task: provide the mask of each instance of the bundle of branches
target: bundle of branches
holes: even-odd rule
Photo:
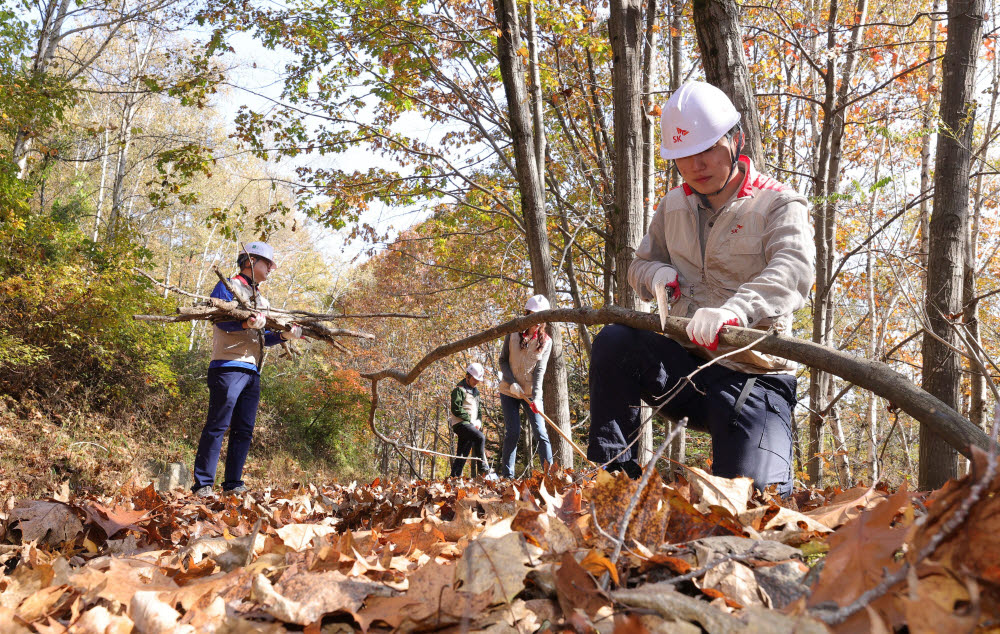
[[[134,315],[133,319],[165,323],[186,322],[195,320],[224,321],[245,321],[259,311],[241,299],[232,287],[231,282],[216,267],[212,268],[235,299],[227,302],[217,298],[197,296],[172,286],[166,286],[145,272],[137,269],[135,271],[151,280],[158,285],[178,293],[199,299],[199,303],[193,306],[179,306],[176,315]],[[365,332],[340,328],[331,328],[323,323],[345,316],[313,313],[307,311],[287,310],[270,308],[265,312],[266,322],[265,328],[275,331],[290,331],[293,323],[301,325],[303,336],[325,341],[342,351],[347,351],[335,338],[339,337],[349,337],[373,340],[376,336]]]

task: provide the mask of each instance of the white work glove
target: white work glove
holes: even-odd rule
[[[742,324],[736,313],[724,308],[701,308],[696,311],[686,327],[686,332],[691,341],[709,350],[716,350],[718,346],[718,334],[724,326],[741,326]]]
[[[284,340],[300,339],[302,336],[302,329],[300,325],[294,323],[289,325],[290,329],[289,330],[281,333],[280,337]]]
[[[657,270],[653,277],[652,282],[655,295],[657,288],[663,288],[667,291],[665,294],[670,301],[674,301],[678,299],[680,295],[680,290],[677,270],[673,266],[665,265]]]
[[[661,330],[665,330],[666,326],[666,322],[669,312],[669,305],[670,301],[675,300],[679,297],[680,293],[677,270],[667,264],[656,271],[652,280],[654,293],[657,301],[657,305],[658,313],[660,318]]]
[[[516,381],[510,385],[510,391],[512,395],[516,398],[523,399],[524,395],[524,392],[521,386]]]
[[[481,430],[483,425],[481,419],[473,419],[471,422],[472,426],[478,430]]]
[[[250,318],[246,320],[246,329],[259,329],[263,328],[266,324],[266,316],[262,313],[254,313]]]

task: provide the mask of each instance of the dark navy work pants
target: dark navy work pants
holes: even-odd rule
[[[457,444],[456,455],[463,457],[452,459],[451,477],[458,477],[462,475],[467,456],[472,456],[470,472],[472,477],[489,472],[486,461],[485,450],[485,434],[470,423],[463,423],[453,425],[453,429],[457,435]]]
[[[712,470],[715,475],[731,478],[741,476],[753,477],[755,487],[761,489],[770,484],[778,484],[778,492],[783,495],[790,493],[792,455],[791,416],[796,400],[796,378],[789,374],[753,375],[736,371],[714,364],[704,369],[663,406],[662,412],[677,421],[687,416],[689,428],[710,432],[712,439]],[[663,403],[678,381],[706,362],[662,334],[611,323],[602,330],[593,341],[590,375],[591,419],[588,459],[605,464],[623,451],[638,435],[640,423],[640,400],[654,407]],[[618,461],[636,460],[637,448],[634,444]]]
[[[257,372],[248,369],[223,367],[208,369],[209,405],[206,423],[201,435],[194,465],[194,490],[206,485],[213,486],[224,434],[229,428],[229,441],[226,458],[223,490],[229,490],[243,485],[242,474],[252,438],[260,395],[260,377]]]

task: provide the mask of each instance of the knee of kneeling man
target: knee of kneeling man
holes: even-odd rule
[[[630,327],[620,324],[607,324],[595,337],[593,343],[593,351],[606,348],[616,349],[623,345],[627,345],[634,335],[635,331]]]

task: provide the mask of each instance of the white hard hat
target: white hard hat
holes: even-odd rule
[[[466,372],[474,379],[478,381],[482,381],[485,375],[484,367],[482,364],[475,362],[469,364],[466,368]]]
[[[697,154],[711,147],[740,121],[740,115],[726,94],[716,87],[704,82],[693,81],[683,84],[670,98],[661,112],[661,156],[667,160],[682,158]]]
[[[525,305],[525,310],[531,312],[537,312],[550,309],[550,304],[547,298],[541,294],[537,294],[528,299]]]
[[[247,254],[264,258],[274,263],[274,251],[272,247],[264,242],[256,241],[245,244],[245,249]]]

